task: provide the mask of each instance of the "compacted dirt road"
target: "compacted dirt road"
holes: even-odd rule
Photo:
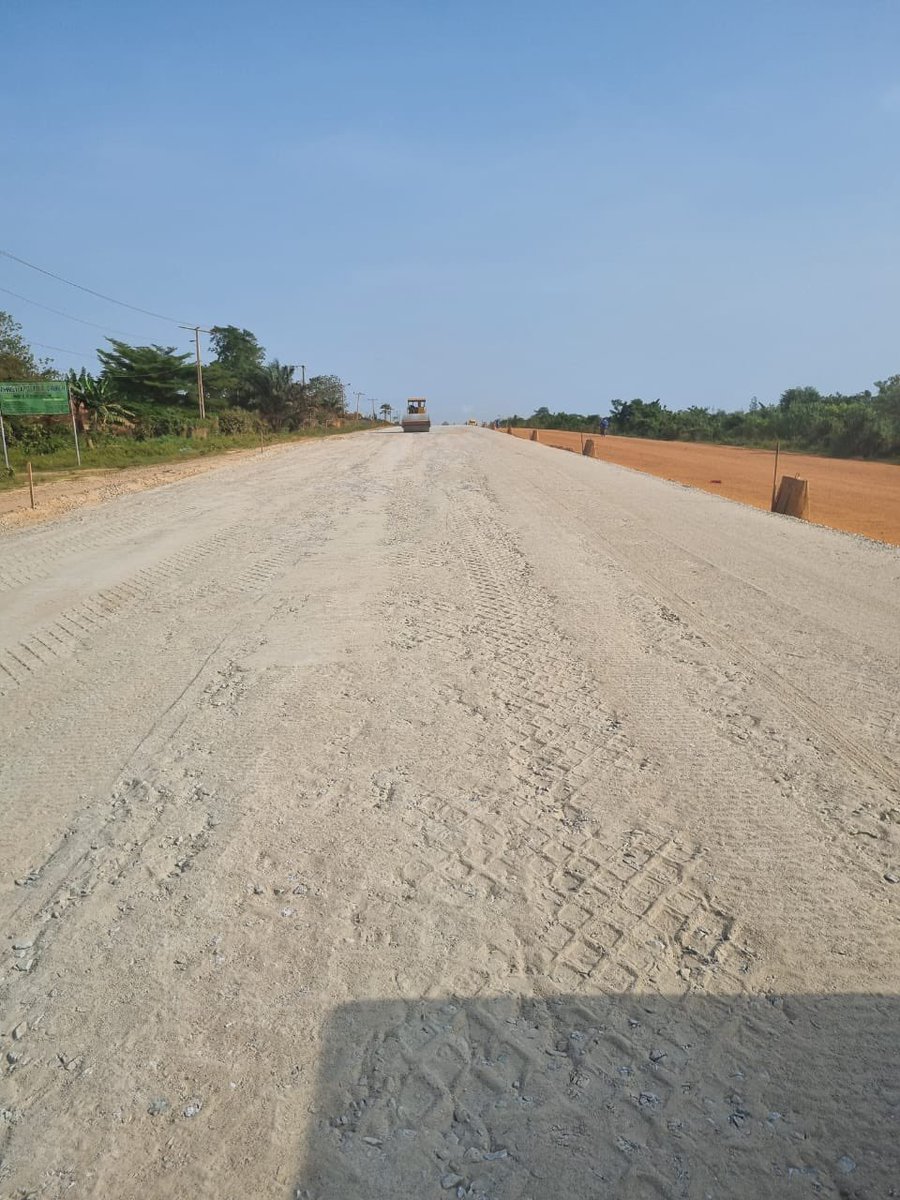
[[[773,449],[763,450],[717,444],[664,441],[636,437],[583,435],[568,431],[515,428],[512,435],[528,438],[536,431],[539,443],[581,453],[589,436],[595,458],[648,473],[770,511],[776,463]],[[809,518],[812,522],[900,546],[900,464],[799,454],[782,451],[777,460],[777,479],[796,476],[808,481],[810,504]]]
[[[900,901],[900,552],[484,430],[437,430],[425,438],[378,432],[304,446],[90,509],[0,539],[1,1197],[172,1198],[612,1198],[891,1197],[898,1186],[898,905]]]

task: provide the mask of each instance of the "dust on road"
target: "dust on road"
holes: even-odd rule
[[[900,782],[900,551],[722,502],[654,479],[478,430],[442,430],[422,438],[372,433],[282,452],[273,464],[246,462],[13,534],[0,541],[0,763],[3,954],[0,1194],[11,1197],[217,1198],[642,1197],[886,1196],[897,1180],[896,1085]]]

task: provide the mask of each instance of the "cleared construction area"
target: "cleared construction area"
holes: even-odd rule
[[[484,430],[435,428],[426,439],[376,432],[286,449],[2,535],[0,542],[0,855],[3,943],[0,1195],[14,1197],[216,1198],[513,1198],[887,1196],[900,1175],[896,1137],[900,870],[900,551]]]

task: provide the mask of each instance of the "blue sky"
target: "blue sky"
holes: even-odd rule
[[[187,322],[252,328],[272,356],[343,377],[351,389],[397,403],[411,394],[428,396],[437,419],[530,412],[539,405],[596,413],[617,396],[734,408],[802,383],[852,392],[900,369],[900,6],[893,0],[624,0],[355,2],[33,0],[4,6],[2,96],[5,178],[0,193],[0,247],[89,287]],[[142,341],[190,343],[178,327],[114,307],[0,258],[0,287]],[[54,355],[59,366],[88,364],[102,333],[0,292],[0,307],[13,312],[33,340],[86,355]]]

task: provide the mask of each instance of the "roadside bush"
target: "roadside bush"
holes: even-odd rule
[[[219,434],[232,435],[257,432],[261,424],[259,417],[253,412],[240,408],[229,408],[219,411],[216,415]]]
[[[182,409],[152,406],[143,406],[135,412],[133,435],[138,441],[161,437],[187,436],[191,428],[200,422],[192,421],[190,415]]]
[[[47,454],[73,445],[71,428],[56,421],[45,421],[41,419],[6,417],[4,421],[9,446],[18,450],[25,454]]]

